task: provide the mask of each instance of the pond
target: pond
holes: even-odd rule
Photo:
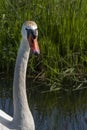
[[[87,130],[87,90],[83,91],[83,92],[81,91],[73,93],[66,93],[62,92],[58,93],[43,93],[39,92],[37,93],[33,91],[34,92],[30,92],[29,85],[29,83],[27,83],[27,94],[29,102],[30,108],[32,112],[35,122],[36,130]],[[13,114],[13,108],[12,91],[12,81],[10,78],[9,80],[1,79],[0,82],[0,109],[1,109],[7,113],[12,116]]]

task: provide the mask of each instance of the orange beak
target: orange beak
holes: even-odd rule
[[[40,54],[40,51],[37,39],[38,38],[34,39],[33,40],[33,44],[31,48],[34,53]]]
[[[31,36],[29,39],[29,44],[31,49],[34,54],[40,54],[40,51],[38,43],[37,38],[33,39]]]

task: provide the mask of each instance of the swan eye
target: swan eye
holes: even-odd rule
[[[32,36],[34,40],[38,35],[38,29],[33,30],[31,29],[27,29],[26,27],[27,35],[27,39],[31,33]]]

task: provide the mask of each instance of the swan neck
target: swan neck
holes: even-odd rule
[[[16,62],[14,75],[13,90],[13,95],[14,109],[14,113],[13,118],[16,122],[17,124],[17,121],[23,120],[24,117],[23,116],[29,115],[26,113],[29,113],[29,109],[28,104],[26,93],[26,72],[28,60],[30,51],[29,45],[25,42],[28,42],[24,39],[22,39],[18,53],[17,59]]]

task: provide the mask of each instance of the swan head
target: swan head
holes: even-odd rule
[[[27,40],[29,44],[29,46],[32,52],[36,54],[39,54],[40,53],[40,49],[39,48],[37,39],[38,37],[38,31],[37,24],[33,21],[27,21],[23,24],[21,32],[22,34],[23,39]]]

